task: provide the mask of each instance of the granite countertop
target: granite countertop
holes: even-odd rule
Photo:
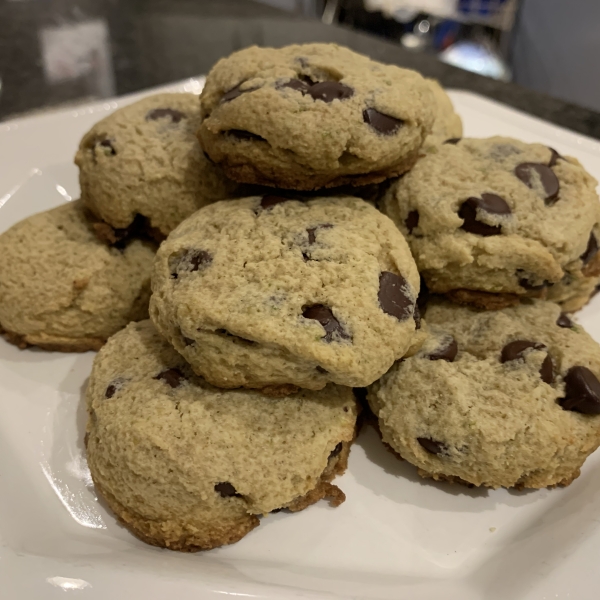
[[[412,53],[393,43],[343,27],[326,25],[247,0],[35,0],[28,2],[0,2],[0,22],[3,26],[0,41],[0,120],[31,111],[96,98],[123,94],[205,73],[220,58],[249,45],[280,46],[292,43],[333,42],[344,45],[378,60],[417,70],[424,75],[436,78],[446,87],[472,91],[575,131],[600,139],[600,113],[595,112],[509,83],[499,82],[443,64],[431,55]]]

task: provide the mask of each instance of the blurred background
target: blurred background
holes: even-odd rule
[[[397,55],[395,62],[421,70],[420,56],[501,82],[510,82],[595,111],[600,109],[600,0],[0,0],[0,119],[46,107],[121,94],[206,72],[215,61],[232,51],[251,44],[279,46],[294,42],[333,41],[360,49],[362,37],[348,38],[350,30],[387,41],[386,58]],[[428,74],[436,76],[436,67],[428,66]],[[456,77],[450,84],[462,85]]]

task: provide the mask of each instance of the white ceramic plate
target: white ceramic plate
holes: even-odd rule
[[[587,461],[581,477],[566,489],[521,492],[473,490],[421,480],[411,466],[394,458],[382,445],[372,429],[365,428],[352,451],[348,472],[337,481],[348,500],[336,510],[322,502],[298,514],[276,514],[263,519],[260,527],[233,546],[189,556],[146,546],[124,530],[96,497],[85,462],[83,443],[85,412],[82,398],[94,354],[69,355],[17,349],[0,339],[0,597],[4,600],[47,600],[71,592],[87,600],[146,598],[213,599],[227,597],[281,599],[312,598],[510,600],[557,599],[596,600],[600,595],[600,452]],[[137,96],[0,124],[0,232],[25,216],[78,197],[77,172],[72,160],[79,138],[94,122]],[[499,133],[549,144],[561,153],[575,156],[600,179],[600,144],[469,93],[452,92],[452,98],[465,123],[466,135],[481,137]],[[599,298],[578,315],[578,319],[600,342],[600,302]],[[202,79],[185,81],[168,89],[200,92]]]

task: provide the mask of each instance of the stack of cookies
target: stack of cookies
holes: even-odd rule
[[[23,221],[0,237],[0,323],[10,341],[61,350],[99,349],[87,389],[88,423],[86,441],[90,468],[96,487],[120,520],[145,542],[189,552],[235,542],[259,524],[259,516],[282,509],[298,511],[325,497],[336,507],[346,497],[331,481],[345,470],[361,407],[375,413],[383,441],[427,477],[474,485],[535,488],[569,484],[600,441],[600,347],[564,313],[579,309],[590,299],[600,278],[600,209],[593,179],[576,161],[544,146],[505,138],[461,139],[462,125],[442,87],[414,72],[381,64],[334,45],[315,44],[274,49],[248,48],[220,61],[211,71],[200,99],[188,94],[159,94],[118,110],[86,133],[77,152],[82,199]]]

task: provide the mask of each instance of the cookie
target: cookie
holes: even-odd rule
[[[154,266],[150,315],[157,328],[185,358],[195,371],[213,384],[223,388],[291,385],[319,390],[329,382],[356,387],[366,386],[382,375],[396,360],[408,352],[416,340],[415,301],[419,291],[419,276],[407,244],[392,222],[368,203],[352,196],[305,199],[293,194],[286,196],[271,195],[219,202],[203,208],[181,224],[160,247]]]
[[[568,484],[578,476],[583,462],[600,445],[600,346],[579,326],[573,323],[554,302],[529,300],[519,305],[498,311],[479,311],[444,301],[430,303],[426,313],[430,337],[417,354],[397,364],[369,390],[368,401],[378,417],[383,440],[405,459],[418,467],[421,476],[492,487],[538,488]]]
[[[96,357],[86,395],[89,416],[87,430],[87,457],[94,484],[121,522],[145,542],[174,550],[189,551],[212,548],[237,541],[260,524],[259,516],[285,508],[295,512],[327,496],[335,507],[345,499],[343,492],[329,482],[346,469],[350,445],[354,437],[358,409],[351,390],[333,384],[318,392],[305,392],[277,400],[249,390],[228,391],[215,388],[193,373],[185,361],[158,333],[150,321],[134,323],[112,337]]]
[[[217,63],[209,73],[201,97],[203,122],[198,132],[203,148],[228,176],[236,181],[299,190],[310,190],[347,184],[360,185],[380,182],[411,169],[425,138],[430,132],[434,116],[434,99],[428,83],[416,72],[378,63],[345,48],[330,44],[291,45],[280,49],[251,47],[235,53]]]
[[[80,352],[99,349],[110,336],[132,321],[147,318],[150,289],[150,274],[156,247],[148,242],[133,240],[120,249],[108,247],[97,240],[86,221],[82,202],[77,200],[29,217],[13,226],[0,236],[0,328],[8,340],[22,348],[33,345],[49,350],[69,352]]]
[[[477,304],[487,309],[517,303],[520,297],[546,295],[550,286],[562,283],[554,299],[566,304],[581,295],[581,289],[594,287],[583,280],[600,276],[600,255],[598,251],[600,204],[595,190],[596,182],[574,158],[562,157],[555,151],[540,144],[528,144],[508,138],[494,137],[487,139],[467,139],[439,146],[420,160],[412,171],[391,185],[380,206],[405,235],[424,280],[433,292],[449,294],[455,301]]]
[[[109,243],[125,236],[137,217],[136,227],[143,226],[156,237],[163,238],[183,220],[202,206],[228,197],[234,193],[236,188],[204,154],[195,135],[201,121],[197,95],[186,93],[164,93],[151,96],[117,110],[96,124],[82,139],[74,161],[78,165],[82,200],[104,225],[98,231]]]
[[[427,82],[433,95],[434,101],[434,121],[431,133],[426,139],[424,143],[424,149],[428,150],[433,146],[439,145],[447,141],[457,141],[462,137],[463,129],[461,117],[455,111],[451,100],[445,90],[436,80],[427,78]]]

